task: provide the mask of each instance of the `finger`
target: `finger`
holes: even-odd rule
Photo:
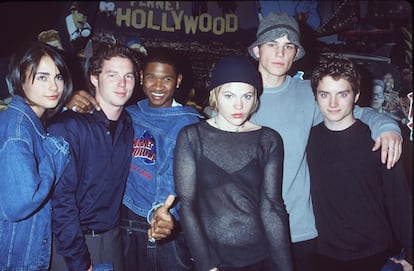
[[[173,229],[174,227],[174,222],[172,219],[166,220],[168,219],[157,219],[152,225],[152,230],[153,234],[155,231],[156,233],[167,232]]]
[[[168,227],[172,229],[174,225],[173,217],[172,216],[170,212],[165,209],[163,210],[157,210],[157,211],[153,218],[151,222],[151,224],[153,231],[157,231],[157,228],[162,227]]]
[[[395,150],[396,148],[396,153],[394,163],[394,165],[398,162],[402,155],[403,148],[402,143],[402,141],[399,141],[396,145]]]
[[[387,144],[388,146],[388,151],[387,168],[389,169],[395,166],[395,165],[400,158],[402,154],[402,142],[400,138],[401,137],[396,136],[395,137],[390,139]]]
[[[77,105],[78,100],[77,95],[72,96],[67,102],[66,105],[67,108],[72,109],[73,106]]]
[[[166,237],[169,236],[174,228],[174,221],[171,214],[165,208],[165,211],[156,214],[151,222],[151,231],[152,237],[156,238],[158,240]]]
[[[394,147],[393,152],[393,158],[391,163],[390,164],[388,168],[390,169],[390,168],[394,167],[397,162],[399,159],[401,155],[401,150],[398,144]]]
[[[159,225],[156,226],[158,227],[152,228],[151,229],[151,236],[158,240],[169,236],[171,234],[173,227],[174,226],[163,227]],[[174,224],[172,223],[171,223],[172,225]]]
[[[91,94],[87,91],[83,89],[81,89],[74,92],[76,93],[74,94],[86,97],[91,96]]]
[[[388,148],[387,159],[387,167],[388,169],[392,168],[394,161],[395,148],[393,146],[389,146]]]
[[[99,111],[101,109],[99,105],[94,96],[92,96],[89,92],[82,90],[78,92],[82,97],[82,101],[85,101],[85,105],[86,103],[90,108],[91,111],[94,108]]]
[[[169,224],[162,221],[158,222],[156,222],[154,221],[148,231],[148,239],[153,238],[157,240],[159,240],[167,237],[171,234],[173,227],[173,222],[169,223]]]
[[[171,223],[173,220],[173,218],[170,212],[169,213],[169,208],[172,206],[168,204],[165,206],[163,206],[157,209],[153,217],[153,222],[157,224],[156,225],[157,227],[160,222],[164,221],[167,223]]]
[[[152,237],[158,240],[161,239],[168,237],[171,233],[171,230],[167,229],[162,229],[164,230],[158,229],[158,231],[152,231],[151,234]]]
[[[374,145],[372,149],[372,151],[376,151],[377,150],[381,147],[381,139],[382,138],[378,137],[377,138]]]
[[[162,207],[167,209],[168,210],[170,209],[175,200],[175,196],[173,195],[169,195],[166,199]]]
[[[91,105],[90,103],[87,99],[82,96],[78,94],[73,95],[70,100],[67,104],[67,107],[75,111],[74,109],[76,106],[76,111],[80,111],[81,112],[85,111],[85,109],[89,109],[87,108]]]
[[[79,95],[78,98],[77,103],[81,104],[85,107],[86,106],[91,106],[92,104],[91,99],[87,96]],[[91,95],[90,97],[92,97]]]
[[[69,106],[77,104],[78,106],[78,111],[84,113],[93,111],[94,108],[99,111],[101,109],[99,105],[94,96],[93,96],[88,92],[84,90],[79,90],[77,91],[76,91],[74,95],[73,95],[68,103],[68,108],[70,108]]]
[[[156,239],[153,235],[153,234],[150,228],[147,232],[148,237],[148,241],[152,243],[155,243]]]
[[[94,108],[98,111],[102,110],[101,109],[101,108],[95,98],[91,96],[91,97],[90,101]]]
[[[381,145],[381,162],[384,164],[388,163],[387,158],[389,158],[389,157],[388,153],[389,155],[390,150],[388,146],[388,144],[387,144],[383,141]]]
[[[82,113],[84,113],[88,112],[92,110],[92,104],[87,104],[89,105],[84,104],[80,104],[78,107],[78,111]]]
[[[169,195],[166,199],[163,205],[159,207],[159,208],[155,210],[152,220],[153,221],[159,217],[162,219],[172,220],[171,214],[170,214],[169,210],[172,206],[173,202],[174,204],[175,196],[173,195]]]

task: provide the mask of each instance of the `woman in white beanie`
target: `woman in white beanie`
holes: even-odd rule
[[[214,270],[275,271],[279,270],[288,271],[293,270],[290,247],[288,219],[281,192],[283,161],[283,144],[280,136],[276,131],[250,122],[248,117],[257,109],[259,96],[262,90],[261,79],[256,67],[246,56],[227,56],[217,63],[212,73],[211,82],[208,88],[210,92],[210,106],[217,112],[213,118],[183,128],[178,137],[174,157],[174,175],[176,191],[181,203],[180,215],[184,234],[195,262],[196,269],[201,271]]]

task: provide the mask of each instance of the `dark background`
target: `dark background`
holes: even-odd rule
[[[408,91],[412,91],[412,38],[403,37],[401,29],[406,27],[412,35],[412,6],[409,1],[402,0],[392,1],[355,1],[346,0],[342,1],[318,1],[324,33],[316,33],[300,22],[303,46],[306,50],[306,56],[294,65],[292,73],[299,69],[304,70],[308,76],[316,61],[321,53],[337,52],[351,54],[365,69],[363,83],[369,83],[371,78],[380,77],[386,72],[391,72],[395,78],[396,90],[404,97]],[[0,3],[0,24],[3,30],[0,45],[0,100],[9,95],[3,78],[7,72],[8,58],[17,46],[23,42],[36,40],[39,33],[45,30],[56,28],[66,15],[73,1],[38,1],[34,2],[18,1],[6,1]],[[219,37],[215,37],[211,39],[199,40],[166,33],[152,32],[142,35],[148,47],[169,46],[176,48],[178,52],[183,54],[183,62],[190,63],[186,78],[187,89],[182,90],[185,95],[193,86],[196,91],[195,102],[200,105],[204,105],[207,95],[205,87],[209,80],[209,73],[212,63],[216,62],[221,56],[232,53],[241,54],[246,54],[246,48],[254,41],[256,29],[252,28],[253,30],[243,33],[243,37],[231,37],[230,41]],[[404,140],[404,160],[409,173],[410,184],[412,184],[412,142],[409,138],[409,132],[406,126],[402,125]],[[367,55],[382,56],[390,59],[390,64],[379,61],[366,61],[361,57]],[[338,42],[332,43],[318,41],[318,37],[331,36],[332,34]],[[409,70],[409,77],[406,81],[401,75],[403,69]],[[218,7],[225,5],[220,1],[208,1]],[[345,24],[346,17],[351,15],[352,24]],[[240,1],[228,1],[238,4],[242,9]],[[369,91],[364,91],[365,96],[370,97]],[[364,90],[369,89],[370,85],[365,85]],[[343,4],[342,10],[337,8]],[[241,18],[246,21],[250,18]],[[253,1],[246,3],[252,5]],[[100,3],[97,1],[89,3]]]
[[[18,1],[6,1],[0,3],[0,24],[3,30],[2,36],[2,40],[0,44],[0,56],[9,55],[11,54],[18,44],[24,41],[36,40],[38,35],[41,31],[53,28],[52,26],[56,25],[60,17],[63,16],[65,8],[73,2],[71,1],[38,1],[34,2]]]

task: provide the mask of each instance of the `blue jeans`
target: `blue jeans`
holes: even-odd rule
[[[121,213],[121,232],[123,244],[123,249],[125,270],[132,271],[194,271],[193,262],[185,241],[184,236],[179,227],[175,226],[173,233],[166,239],[153,243],[149,242],[147,232],[150,226],[145,218],[137,215],[123,205]]]

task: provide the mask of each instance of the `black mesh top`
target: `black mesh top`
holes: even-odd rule
[[[181,202],[180,219],[188,245],[195,260],[197,270],[207,270],[219,266],[228,266],[239,267],[252,264],[270,256],[273,265],[269,270],[293,271],[290,250],[290,239],[287,214],[282,198],[283,144],[280,135],[270,128],[264,127],[258,130],[246,132],[227,132],[215,128],[204,121],[184,128],[177,139],[174,157],[174,171],[176,191]]]

